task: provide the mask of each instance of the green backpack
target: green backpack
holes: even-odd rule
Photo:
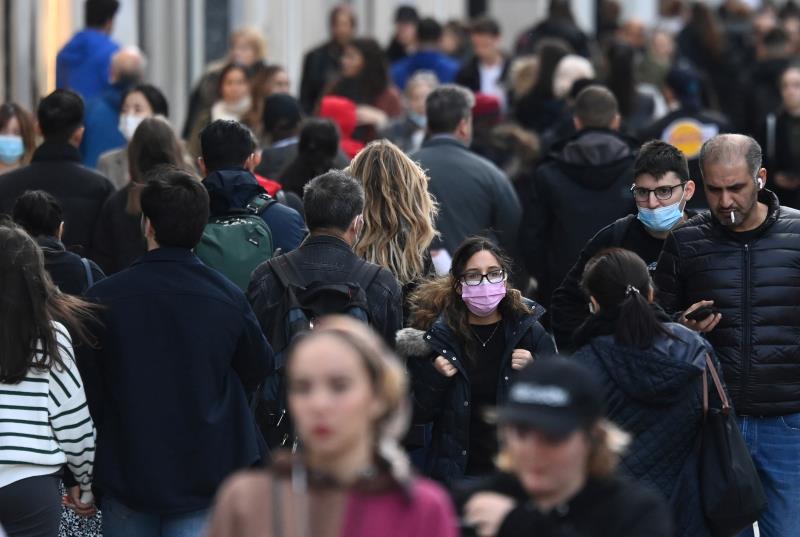
[[[232,211],[224,215],[211,217],[194,252],[206,265],[219,271],[246,292],[253,271],[262,263],[272,257],[274,251],[272,235],[268,225],[262,219],[261,214],[277,201],[265,193],[261,193],[250,200],[245,208]]]

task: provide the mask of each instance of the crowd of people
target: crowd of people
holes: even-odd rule
[[[147,80],[145,53],[110,39],[118,0],[85,0],[86,26],[58,52],[55,91],[39,100],[34,114],[13,101],[0,105],[0,421],[0,534],[10,537],[101,536],[496,536],[747,537],[800,536],[800,98],[800,8],[792,1],[752,9],[749,2],[727,0],[717,8],[676,0],[662,3],[657,26],[622,19],[617,1],[601,1],[596,36],[579,30],[566,0],[551,0],[548,15],[503,51],[501,26],[489,16],[441,22],[400,5],[388,43],[359,35],[355,11],[345,3],[329,12],[330,39],[305,54],[296,96],[285,67],[271,63],[263,35],[247,27],[232,33],[227,57],[211,64],[193,87],[184,125],[178,131],[157,80]],[[730,419],[724,438],[734,453],[709,453],[709,430],[720,419]],[[728,496],[710,498],[722,475],[751,480]]]

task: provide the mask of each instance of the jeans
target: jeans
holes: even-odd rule
[[[201,510],[177,515],[156,515],[134,511],[112,497],[106,497],[102,499],[103,519],[103,537],[201,537],[204,532],[210,509]]]
[[[738,419],[739,426],[749,449],[763,485],[767,500],[767,506],[758,521],[760,537],[777,537],[800,536],[800,413],[769,417],[759,417],[743,416]],[[752,529],[747,529],[739,537],[749,537],[755,534]]]
[[[57,535],[62,512],[61,497],[59,490],[60,476],[56,475],[43,475],[23,479],[12,483],[0,488],[0,527],[4,527],[9,537],[50,537]]]

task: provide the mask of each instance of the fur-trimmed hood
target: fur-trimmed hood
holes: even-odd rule
[[[406,360],[410,358],[428,356],[432,351],[432,347],[426,342],[425,337],[426,332],[413,328],[403,328],[396,333],[396,351],[398,355]]]

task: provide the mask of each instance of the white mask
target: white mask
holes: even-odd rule
[[[124,114],[120,116],[119,127],[118,125],[119,130],[128,141],[130,141],[139,125],[146,117],[129,114]]]

